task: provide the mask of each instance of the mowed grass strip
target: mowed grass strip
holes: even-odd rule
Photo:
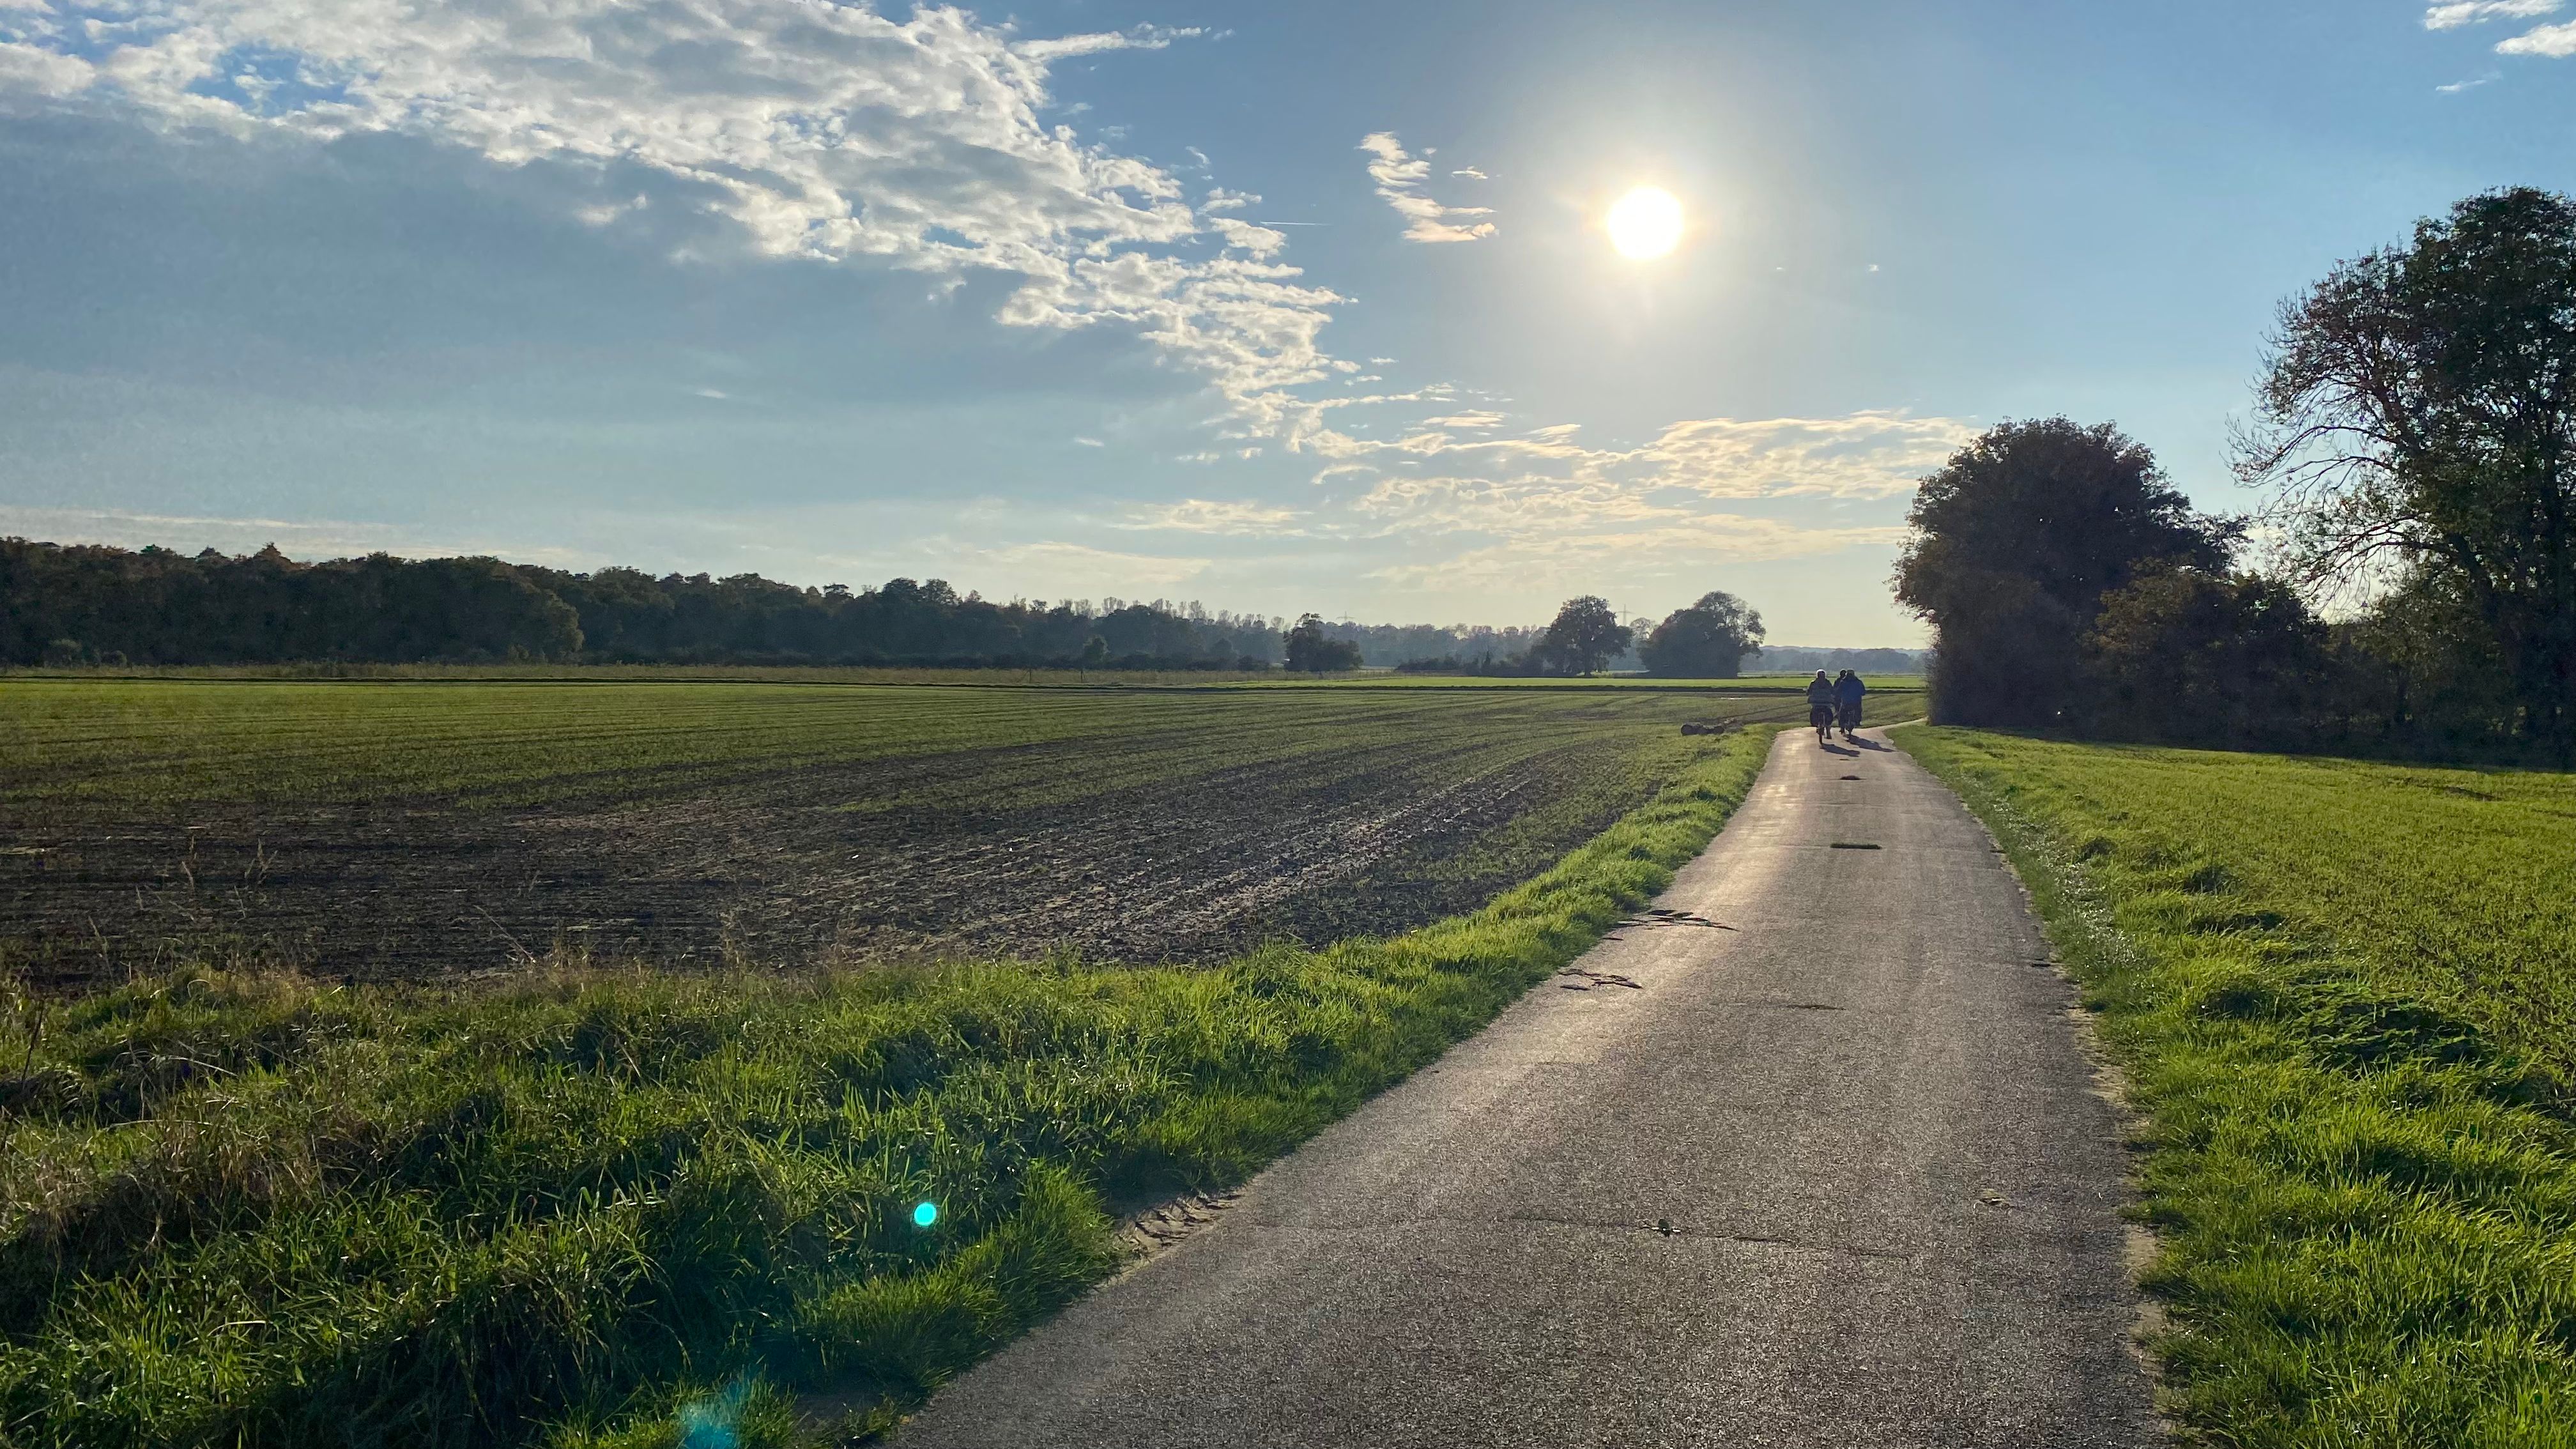
[[[1702,847],[1749,790],[1772,732],[1699,740],[1675,782],[1554,867],[1476,912],[1390,939],[1259,951],[1211,969],[1112,970],[1074,964],[891,969],[811,978],[553,974],[480,989],[320,989],[286,980],[184,973],[73,1002],[21,1002],[0,1037],[7,1109],[0,1149],[0,1439],[18,1446],[326,1444],[635,1446],[794,1439],[793,1390],[856,1395],[844,1436],[871,1434],[963,1366],[1113,1269],[1109,1204],[1235,1181],[1437,1055],[1584,949]]]
[[[2142,1208],[2164,1244],[2146,1285],[2171,1318],[2159,1341],[2176,1419],[2210,1444],[2323,1448],[2576,1445],[2576,890],[2576,776],[2072,744],[1926,727],[1898,737],[1992,825],[2037,901],[2146,1118]]]

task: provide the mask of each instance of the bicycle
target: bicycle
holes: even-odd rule
[[[1861,705],[1856,702],[1840,704],[1837,713],[1837,724],[1846,741],[1856,743],[1856,732],[1861,724]]]
[[[1834,706],[1819,703],[1811,705],[1810,723],[1817,733],[1820,747],[1829,747],[1835,716]]]

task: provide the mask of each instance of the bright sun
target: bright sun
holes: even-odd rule
[[[1625,194],[1612,206],[1606,217],[1606,227],[1615,248],[1624,256],[1633,259],[1655,258],[1672,252],[1684,229],[1681,203],[1667,191],[1652,187],[1640,187]]]

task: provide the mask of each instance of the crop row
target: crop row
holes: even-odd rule
[[[1646,691],[1266,689],[1216,692],[644,683],[24,681],[0,690],[0,752],[13,762],[0,799],[74,798],[142,804],[203,800],[389,800],[445,797],[485,804],[541,804],[557,798],[615,796],[627,788],[717,784],[804,766],[1091,741],[1137,768],[1162,768],[1181,757],[1282,765],[1395,743],[1474,744],[1583,734],[1671,732],[1681,720],[1776,721],[1796,712],[1784,695]]]

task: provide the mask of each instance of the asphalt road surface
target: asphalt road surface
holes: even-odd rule
[[[900,1449],[1181,1449],[1185,1446],[2045,1446],[2049,1449],[2158,1443],[2146,1381],[2127,1344],[2135,1306],[2124,1258],[2122,1151],[2068,1015],[2073,1003],[2011,874],[1966,809],[1912,761],[1873,737],[1846,754],[1791,731],[1730,827],[1655,906],[1720,922],[1623,928],[1579,966],[1637,986],[1570,975],[1532,991],[1484,1032],[1270,1168],[1213,1224],[1103,1288],[947,1388],[895,1440]]]

